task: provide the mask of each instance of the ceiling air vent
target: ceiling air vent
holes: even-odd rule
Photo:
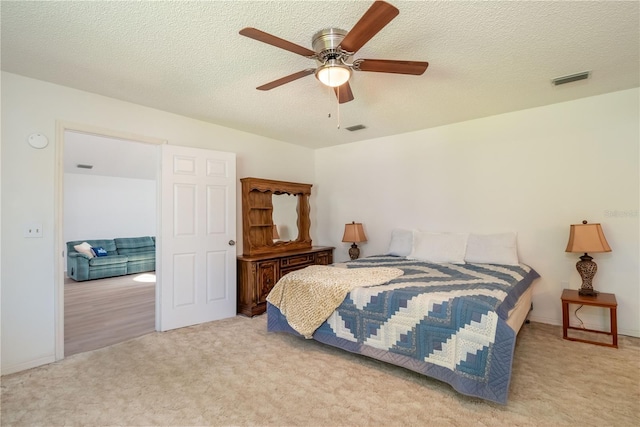
[[[77,164],[77,168],[86,169],[92,169],[93,167],[93,165],[85,164]]]
[[[360,124],[359,125],[349,126],[351,127],[346,127],[346,130],[353,131],[351,132],[361,130],[366,128],[364,125]]]
[[[590,73],[589,71],[585,71],[585,72],[559,77],[551,80],[552,84],[556,86],[568,83],[586,79],[590,77]]]

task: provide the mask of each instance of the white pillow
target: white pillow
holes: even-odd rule
[[[436,263],[446,263],[465,264],[465,254],[467,243],[468,233],[442,233],[415,231],[413,234],[413,248],[411,253],[407,258]]]
[[[78,252],[87,255],[90,259],[94,257],[94,254],[91,249],[91,245],[86,242],[74,246],[74,249]]]
[[[409,256],[411,252],[413,247],[413,231],[409,230],[401,229],[393,229],[391,236],[391,240],[387,254],[388,255],[399,256],[404,257]]]
[[[515,232],[508,232],[506,233],[492,234],[488,235],[470,234],[468,240],[465,261],[472,263],[480,263],[510,265],[519,265],[517,250],[517,236]]]

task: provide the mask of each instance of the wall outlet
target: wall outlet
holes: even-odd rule
[[[42,223],[29,223],[24,226],[24,237],[27,238],[42,238],[43,236],[43,227]]]

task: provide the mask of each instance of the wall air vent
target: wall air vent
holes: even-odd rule
[[[554,86],[556,86],[568,83],[586,79],[590,77],[590,71],[586,71],[580,73],[564,76],[552,79],[551,81]]]
[[[364,125],[360,124],[359,125],[349,126],[351,127],[346,127],[346,130],[353,131],[351,132],[361,130],[366,128]]]
[[[77,168],[86,169],[92,169],[93,167],[93,165],[85,164],[77,164]]]

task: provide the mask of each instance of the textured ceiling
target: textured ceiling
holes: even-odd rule
[[[240,28],[254,27],[311,49],[311,35],[326,27],[338,27],[349,31],[370,5],[371,1],[326,1],[104,2],[59,2],[1,1],[2,70],[139,104],[313,148],[402,133],[640,86],[639,2],[509,1],[484,2],[448,1],[391,1],[401,13],[357,53],[356,58],[430,61],[430,66],[422,77],[364,72],[355,73],[350,82],[356,99],[337,108],[334,95],[311,75],[267,92],[255,90],[257,86],[315,65],[309,59],[239,35]],[[591,79],[554,88],[549,79],[591,69]],[[344,128],[361,123],[368,128],[351,133]]]

